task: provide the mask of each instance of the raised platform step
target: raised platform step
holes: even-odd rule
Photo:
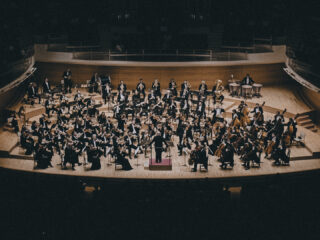
[[[297,121],[299,125],[303,126],[311,124],[313,124],[312,120],[308,118],[303,120]]]

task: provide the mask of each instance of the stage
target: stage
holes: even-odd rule
[[[33,174],[41,173],[50,175],[75,177],[95,179],[132,180],[145,180],[149,179],[158,180],[164,179],[165,180],[210,179],[230,182],[235,184],[241,181],[245,181],[280,175],[286,176],[298,174],[299,176],[305,172],[318,171],[320,168],[320,135],[312,130],[303,126],[303,120],[298,127],[297,137],[303,132],[305,135],[305,147],[301,146],[293,146],[291,152],[291,159],[290,166],[274,166],[272,160],[263,158],[264,154],[261,157],[261,167],[247,170],[243,167],[239,157],[235,154],[235,167],[231,170],[223,170],[219,167],[220,163],[216,157],[209,155],[209,162],[208,171],[191,172],[191,166],[187,165],[188,156],[178,156],[177,144],[178,140],[178,136],[173,136],[173,140],[174,145],[171,149],[172,170],[150,171],[149,166],[150,152],[146,158],[142,153],[137,159],[133,158],[129,161],[134,169],[130,171],[116,170],[113,161],[109,158],[101,157],[101,170],[90,171],[90,165],[75,166],[76,170],[72,171],[69,165],[67,170],[62,170],[60,157],[55,154],[52,161],[53,167],[43,170],[34,169],[34,162],[32,156],[26,156],[20,146],[17,146],[18,139],[16,134],[6,130],[0,131],[0,141],[7,144],[2,144],[2,158],[0,158],[0,167]],[[282,111],[285,107],[287,110],[285,117],[294,117],[297,113],[301,114],[308,113],[313,110],[306,104],[295,93],[294,85],[283,85],[281,86],[264,87],[262,90],[262,97],[249,99],[247,101],[248,107],[253,107],[256,102],[266,102],[264,108],[265,114],[265,118],[272,118],[276,111]],[[236,107],[241,99],[236,97],[232,97],[225,91],[225,100],[223,105],[226,110],[226,117],[230,116],[232,109]],[[35,106],[26,108],[27,114],[30,116],[29,123],[39,118],[45,108],[37,103]],[[99,111],[104,111],[108,115],[112,114],[107,105],[102,105]],[[100,95],[93,96],[98,101],[102,100]],[[83,94],[88,95],[86,89],[80,89]],[[167,153],[163,153],[163,158],[166,158]],[[80,162],[83,162],[83,157],[80,157]]]

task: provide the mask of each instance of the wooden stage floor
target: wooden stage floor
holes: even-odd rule
[[[53,168],[49,168],[44,170],[34,170],[34,163],[32,157],[23,155],[24,151],[19,146],[15,146],[17,142],[17,135],[2,129],[0,132],[1,153],[8,151],[7,154],[2,154],[0,158],[0,167],[20,171],[39,173],[85,177],[90,177],[116,179],[203,179],[207,178],[218,179],[249,177],[268,176],[278,174],[285,174],[300,173],[306,171],[320,170],[320,135],[309,130],[302,126],[298,126],[298,136],[302,131],[306,135],[305,139],[306,147],[292,147],[291,154],[292,160],[289,166],[274,166],[272,160],[264,159],[262,154],[261,167],[245,170],[238,156],[235,156],[235,167],[231,170],[221,170],[219,166],[220,164],[215,157],[209,156],[209,168],[208,172],[191,172],[191,167],[184,165],[187,161],[188,157],[178,156],[177,146],[178,136],[174,136],[174,146],[171,150],[172,160],[173,166],[171,171],[149,171],[148,166],[149,158],[145,158],[144,154],[139,155],[137,159],[131,158],[130,163],[134,169],[130,171],[115,170],[114,164],[110,163],[110,159],[101,158],[101,170],[90,171],[90,165],[84,166],[76,166],[76,170],[72,171],[70,165],[67,170],[61,170],[60,157],[55,154],[52,162]],[[275,111],[287,108],[287,113],[285,116],[293,116],[298,113],[310,112],[312,109],[303,102],[295,93],[291,86],[280,86],[278,87],[266,87],[262,89],[262,97],[247,100],[249,106],[257,102],[261,103],[265,101],[265,107],[266,117],[272,117]],[[231,97],[225,92],[225,100],[224,107],[229,114],[241,99]],[[32,120],[38,118],[41,112],[41,105],[38,105],[33,108],[27,108],[27,112],[32,116]],[[102,106],[101,111],[107,111],[107,106]],[[36,117],[32,114],[37,111]],[[164,158],[167,153],[163,153]],[[79,161],[83,161],[82,156]],[[85,90],[81,90],[86,94]],[[101,98],[96,96],[97,99]]]

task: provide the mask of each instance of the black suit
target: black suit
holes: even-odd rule
[[[156,157],[156,162],[159,163],[162,161],[162,155],[161,157],[163,149],[163,147],[162,146],[164,142],[166,146],[168,146],[166,142],[165,141],[162,136],[155,136],[150,144],[151,145],[154,141],[155,145]]]
[[[51,91],[51,87],[49,83],[50,82],[44,82],[42,86],[44,94],[45,93],[50,93]]]
[[[252,78],[248,76],[247,78],[247,76],[242,80],[241,85],[252,85],[254,82]]]
[[[126,92],[127,88],[126,84],[119,84],[117,89],[119,92],[122,88],[123,92]]]

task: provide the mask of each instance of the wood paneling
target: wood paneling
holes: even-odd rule
[[[73,78],[74,83],[84,83],[96,72],[103,74],[107,74],[111,76],[114,85],[117,85],[120,80],[124,80],[130,90],[135,87],[139,78],[143,78],[147,86],[150,87],[153,80],[156,78],[160,81],[162,88],[167,88],[171,78],[174,78],[179,86],[185,80],[189,80],[193,88],[197,88],[202,79],[206,80],[210,89],[217,79],[221,79],[226,84],[232,73],[236,79],[242,79],[248,72],[256,82],[266,85],[279,84],[284,83],[286,79],[283,69],[283,64],[265,64],[233,66],[225,66],[191,67],[122,67],[98,66],[71,64],[49,63],[44,63],[38,62],[37,65],[38,69],[37,74],[42,81],[46,75],[52,83],[58,83],[62,78],[63,72],[68,68],[70,68],[73,74]]]

